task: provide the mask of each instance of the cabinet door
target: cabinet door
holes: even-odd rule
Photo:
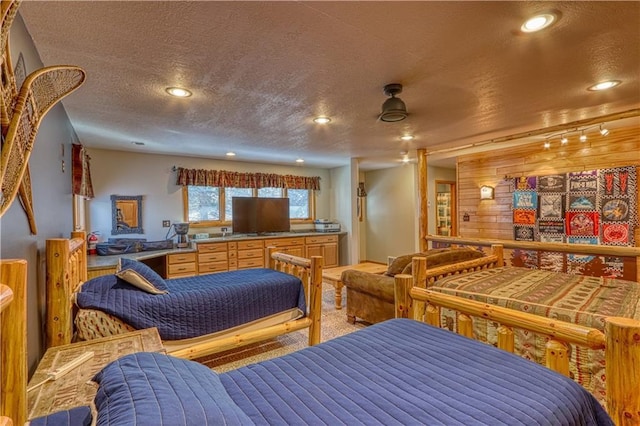
[[[302,246],[297,246],[287,247],[285,250],[286,253],[295,256],[300,257],[304,257],[304,246],[300,245]]]
[[[324,259],[324,246],[322,245],[307,245],[306,248],[306,257],[310,259],[313,256],[322,256]]]
[[[334,267],[338,266],[339,261],[338,260],[338,247],[337,243],[327,243],[323,245],[324,253],[323,255],[324,259],[324,268]]]

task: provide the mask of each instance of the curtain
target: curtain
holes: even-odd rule
[[[90,170],[90,158],[84,147],[79,144],[72,144],[72,190],[74,195],[79,195],[89,199],[94,198]]]
[[[184,186],[200,186],[223,187],[246,188],[262,188],[269,187],[295,189],[320,190],[320,176],[313,177],[259,173],[236,172],[220,170],[186,169],[181,167],[177,169],[177,180],[176,184]]]

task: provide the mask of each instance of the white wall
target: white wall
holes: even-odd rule
[[[347,232],[347,234],[339,238],[339,261],[340,265],[345,265],[355,263],[351,261],[352,244],[355,244],[353,236],[355,231],[352,226],[352,216],[354,214],[351,201],[353,186],[351,182],[351,166],[345,166],[332,169],[330,171],[332,199],[330,218],[333,221],[337,221],[341,226],[341,231]]]
[[[172,223],[184,221],[183,210],[182,187],[175,184],[177,174],[172,170],[173,166],[191,168],[212,169],[245,172],[258,172],[321,177],[320,190],[316,192],[316,218],[332,218],[332,205],[334,201],[332,179],[328,169],[320,169],[301,166],[281,166],[181,156],[136,153],[88,148],[87,150],[91,158],[91,169],[95,198],[88,202],[88,210],[87,231],[100,231],[102,241],[112,236],[111,195],[142,195],[142,225],[144,234],[135,234],[115,235],[119,237],[141,237],[151,241],[164,239],[167,233],[167,228],[162,228],[162,221],[168,218]],[[219,229],[205,228],[191,228],[189,233],[200,232],[219,232]]]
[[[61,104],[57,104],[47,113],[42,122],[29,161],[37,234],[31,236],[26,216],[17,198],[0,220],[1,259],[25,259],[28,263],[27,280],[27,302],[28,356],[29,370],[33,372],[44,351],[44,337],[43,328],[45,312],[45,258],[44,254],[45,240],[51,238],[68,237],[72,229],[71,160],[71,144],[77,140],[75,133]],[[10,32],[10,51],[14,68],[17,63],[19,54],[23,55],[27,74],[44,66],[20,16],[17,15]],[[61,165],[64,159],[65,165],[64,172]],[[64,155],[61,149],[64,144]]]
[[[418,233],[416,169],[415,165],[408,164],[392,168],[366,172],[365,175],[367,195],[366,200],[365,222],[366,236],[366,260],[386,263],[388,256],[395,256],[418,251]]]

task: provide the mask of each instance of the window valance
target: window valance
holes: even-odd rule
[[[270,173],[259,173],[237,172],[221,170],[187,169],[179,167],[177,170],[177,180],[176,184],[184,186],[201,186],[222,187],[245,188],[267,188],[265,187],[278,188],[320,190],[320,177],[316,176],[314,177],[287,175],[281,175]]]

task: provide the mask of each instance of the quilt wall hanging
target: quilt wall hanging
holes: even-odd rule
[[[635,246],[634,229],[638,226],[637,203],[637,175],[635,166],[536,176],[515,177],[512,182],[512,202],[514,241],[535,241],[555,243],[612,245],[617,246]],[[636,268],[622,258],[611,256],[593,256],[543,252],[542,253],[514,250],[511,263],[515,265],[592,275],[621,277],[634,275],[624,273],[626,262],[628,268]]]

